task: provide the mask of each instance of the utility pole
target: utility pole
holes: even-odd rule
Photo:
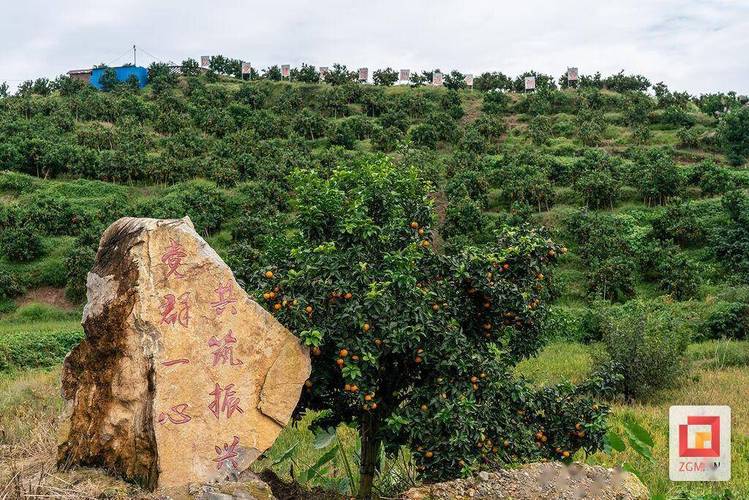
[[[133,54],[134,66],[137,66],[137,57],[136,50],[136,46],[134,43],[133,48]]]

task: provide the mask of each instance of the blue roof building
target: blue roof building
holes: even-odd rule
[[[115,71],[116,77],[118,82],[127,82],[130,78],[134,76],[138,83],[138,87],[141,88],[147,84],[148,80],[148,70],[144,67],[132,66],[111,67]],[[103,88],[100,82],[100,80],[104,73],[108,68],[94,68],[91,73],[90,84],[99,89]]]

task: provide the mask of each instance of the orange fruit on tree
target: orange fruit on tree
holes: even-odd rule
[[[336,364],[339,366],[343,366],[344,364],[344,360],[340,358],[339,357],[336,361]]]
[[[344,298],[347,299],[351,299],[352,297],[352,293],[349,292],[345,294]]]
[[[368,323],[364,323],[363,327],[362,328],[364,332],[368,332],[370,329],[370,325]]]
[[[418,230],[418,234],[421,236],[423,236],[425,231],[423,230],[425,229],[421,228]]]
[[[378,405],[376,404],[378,403],[375,402],[371,403],[371,409],[374,410],[376,409]]]
[[[425,457],[428,458],[432,458],[434,454],[432,451],[428,451],[425,453]]]
[[[434,304],[433,303],[432,308],[434,311],[438,311],[440,308],[439,304]]]
[[[570,452],[568,451],[564,451],[562,454],[562,455],[564,458],[568,458],[570,456]]]
[[[274,277],[274,273],[271,271],[269,270],[265,272],[265,277],[268,279],[272,279]]]
[[[413,220],[410,224],[410,227],[413,229],[418,229],[419,225],[418,222],[414,221]]]
[[[351,392],[357,392],[359,389],[357,385],[353,384],[351,387]]]
[[[422,247],[427,248],[430,246],[430,242],[429,241],[425,239],[426,240],[422,240],[421,245]]]
[[[309,314],[311,314],[313,310],[313,307],[309,305],[305,307],[305,311]]]
[[[343,358],[347,357],[349,353],[348,354],[348,350],[344,348],[345,349],[341,349],[339,352],[340,357]]]
[[[426,404],[422,404],[420,407],[421,411],[426,412],[428,411],[428,406]]]
[[[274,304],[274,309],[276,310],[280,310],[282,307],[283,306],[279,303],[275,303],[277,304]]]
[[[351,391],[351,385],[349,384],[345,384],[344,387],[344,391],[348,392]]]
[[[371,401],[373,398],[370,394],[366,394],[364,397],[364,400],[367,401]]]

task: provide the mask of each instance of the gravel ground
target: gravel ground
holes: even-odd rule
[[[632,474],[602,467],[579,464],[566,465],[558,462],[546,462],[529,464],[516,469],[493,472],[480,472],[477,477],[457,480],[414,488],[405,493],[404,498],[409,500],[486,498],[523,500],[528,499],[585,499],[610,500],[649,499],[649,493],[646,487]]]

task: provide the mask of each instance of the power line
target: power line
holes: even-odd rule
[[[106,63],[107,66],[111,65],[114,62],[120,59],[125,55],[129,53],[131,49],[129,47],[127,50],[114,59],[113,58],[110,62]]]

